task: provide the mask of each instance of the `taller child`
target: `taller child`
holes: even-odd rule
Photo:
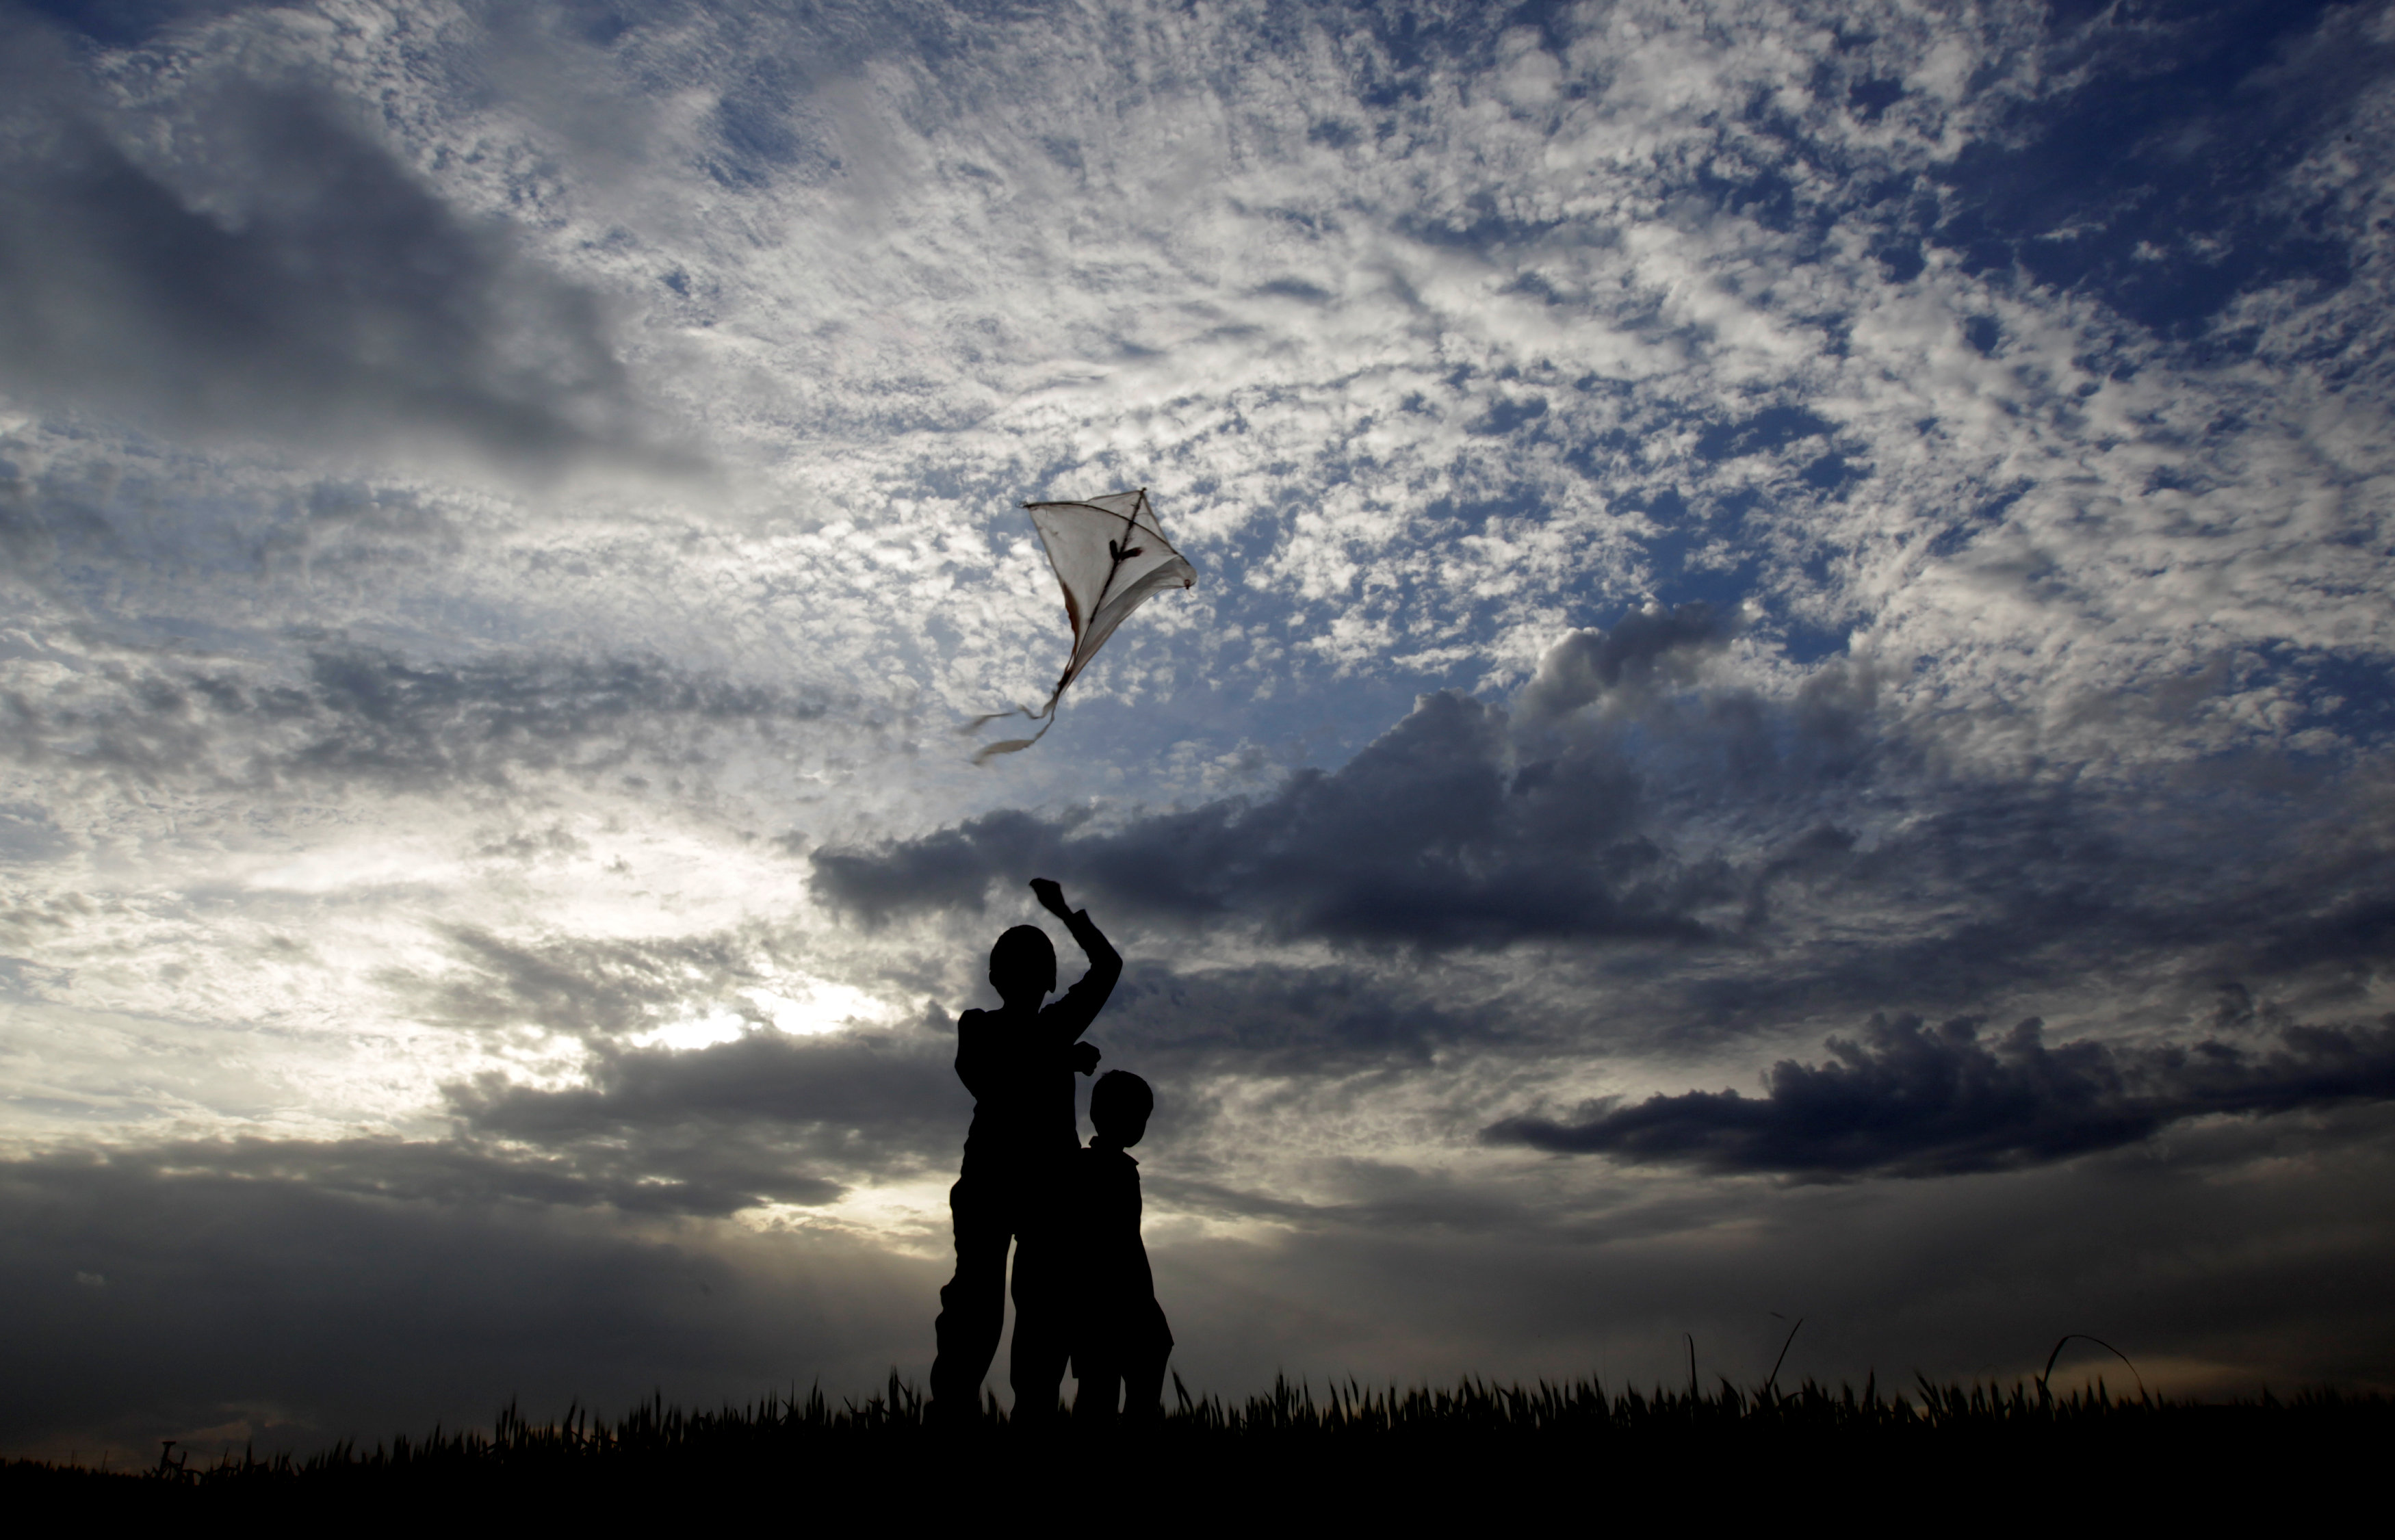
[[[1063,921],[1088,958],[1088,971],[1060,1000],[1042,1006],[1057,980],[1054,949],[1038,927],[1015,926],[999,937],[990,954],[988,978],[1003,1002],[997,1011],[967,1010],[959,1017],[956,1072],[976,1100],[959,1178],[949,1193],[958,1267],[942,1292],[931,1386],[935,1415],[947,1421],[972,1417],[1003,1327],[1010,1243],[1018,1243],[1013,1289],[1017,1321],[1009,1366],[1018,1421],[1043,1420],[1053,1409],[1068,1345],[1067,1301],[1039,1265],[1025,1266],[1026,1251],[1034,1253],[1079,1144],[1072,1074],[1091,1074],[1100,1057],[1095,1046],[1080,1042],[1119,978],[1122,960],[1083,912],[1069,910],[1057,882],[1036,878],[1029,885],[1041,905]]]

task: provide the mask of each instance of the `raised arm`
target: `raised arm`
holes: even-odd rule
[[[1033,879],[1030,885],[1040,904],[1063,921],[1088,958],[1088,971],[1062,998],[1048,1007],[1039,1015],[1043,1029],[1053,1029],[1055,1041],[1067,1044],[1078,1040],[1092,1024],[1121,975],[1122,959],[1084,911],[1073,911],[1065,902],[1060,886],[1051,879]]]

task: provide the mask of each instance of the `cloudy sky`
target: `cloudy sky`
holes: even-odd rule
[[[1290,1375],[1671,1377],[1756,1380],[1800,1317],[1784,1376],[2023,1375],[2065,1331],[2099,1334],[2178,1392],[2395,1383],[2395,773],[2394,7],[2383,3],[1058,4],[115,3],[0,7],[0,1445],[21,1452],[315,1442],[646,1395],[691,1402],[924,1374],[967,1099],[946,1062],[997,930],[1036,917],[1025,879],[1058,877],[1130,959],[1093,1041],[1160,1096],[1144,1158],[1149,1244],[1190,1386],[1236,1394]],[[1200,577],[1119,632],[1038,749],[974,770],[959,722],[1043,695],[1068,638],[1020,502],[1143,486]]]

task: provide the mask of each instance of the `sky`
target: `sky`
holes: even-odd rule
[[[2099,1336],[2174,1395],[2395,1385],[2395,6],[2374,3],[969,4],[117,3],[0,6],[0,1450],[295,1449],[648,1396],[695,1405],[924,1376],[969,1100],[948,1064],[993,939],[1055,877],[1128,959],[1092,1042],[1158,1092],[1142,1159],[1147,1243],[1188,1387],[1235,1396],[1290,1377],[1674,1379],[1816,1379],[2025,1377],[2065,1332]],[[1042,699],[1070,637],[1021,503],[1140,487],[1198,575],[1117,633],[1036,749],[973,767],[970,718]],[[2081,1345],[2056,1383],[2124,1370]]]

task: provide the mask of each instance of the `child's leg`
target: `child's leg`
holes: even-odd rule
[[[1134,1311],[1134,1323],[1126,1330],[1122,1362],[1126,1391],[1123,1417],[1128,1424],[1151,1425],[1162,1420],[1161,1390],[1173,1341],[1161,1308],[1151,1297]]]
[[[1159,1346],[1144,1347],[1131,1352],[1125,1361],[1123,1377],[1125,1391],[1122,1420],[1133,1426],[1159,1423],[1163,1415],[1161,1395],[1171,1347],[1169,1338]]]
[[[1065,1313],[1070,1307],[1060,1292],[1054,1236],[1035,1231],[1021,1237],[1016,1246],[1012,1280],[1016,1321],[1010,1356],[1010,1381],[1014,1396],[1013,1422],[1023,1428],[1045,1426],[1053,1421],[1069,1351],[1070,1323]]]
[[[945,1418],[969,1418],[978,1411],[981,1385],[993,1359],[1003,1330],[1007,1254],[1012,1231],[1012,1217],[962,1181],[952,1186],[950,1197],[958,1268],[950,1283],[940,1291],[942,1309],[935,1324],[936,1358],[931,1373],[931,1388],[935,1414]]]

